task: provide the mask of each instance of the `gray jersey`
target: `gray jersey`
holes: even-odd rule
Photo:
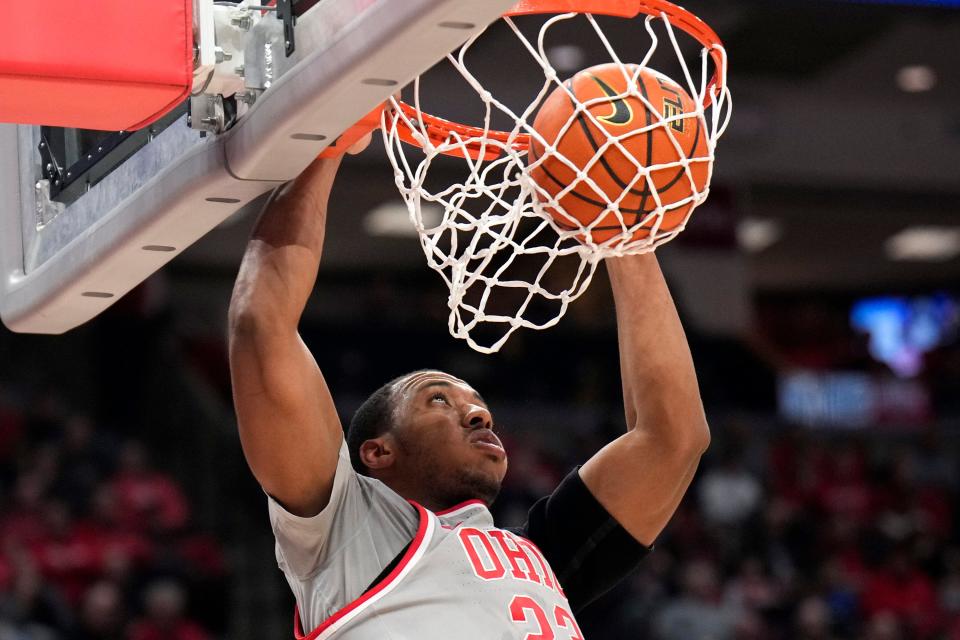
[[[378,481],[354,473],[345,444],[341,448],[330,504],[313,518],[297,518],[270,499],[271,524],[277,539],[277,559],[297,599],[297,638],[367,640],[451,638],[486,640],[549,638],[577,640],[582,637],[565,596],[547,560],[531,541],[495,526],[488,508],[476,500],[436,514],[407,501]],[[371,582],[410,544],[394,568],[370,589]],[[300,629],[313,630],[305,636]]]

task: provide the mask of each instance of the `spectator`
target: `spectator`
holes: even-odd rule
[[[68,506],[63,501],[51,500],[45,505],[45,522],[47,530],[43,536],[34,542],[30,547],[31,554],[43,576],[59,589],[71,604],[77,604],[88,586],[97,578],[100,570],[100,542],[97,537],[76,527]]]
[[[800,602],[796,612],[794,625],[796,633],[794,637],[795,640],[832,640],[834,637],[831,631],[831,615],[830,610],[824,600],[818,597],[809,597]]]
[[[155,544],[145,535],[135,530],[131,530],[121,525],[116,497],[110,485],[101,485],[94,493],[91,503],[92,510],[89,517],[80,524],[79,528],[90,538],[96,541],[99,554],[99,574],[121,584],[127,583],[133,573],[146,567],[154,560]]]
[[[868,579],[863,596],[863,611],[871,620],[880,619],[876,633],[892,633],[879,616],[889,613],[898,620],[898,634],[900,626],[905,626],[912,639],[929,638],[940,628],[941,620],[936,591],[931,579],[918,570],[905,549],[901,547],[893,551],[883,566]]]
[[[127,528],[134,531],[164,533],[178,530],[186,524],[188,516],[188,509],[186,500],[176,483],[165,474],[152,470],[148,462],[147,452],[141,443],[129,440],[123,447],[120,456],[120,470],[111,485],[118,501],[120,522]]]
[[[63,439],[60,455],[59,472],[56,483],[56,494],[63,499],[78,513],[86,510],[90,498],[96,489],[111,473],[114,462],[114,453],[108,443],[99,436],[90,420],[84,416],[74,415],[66,421],[63,430]]]
[[[46,527],[43,512],[45,493],[48,482],[38,471],[32,470],[21,474],[16,480],[13,495],[14,500],[9,510],[0,517],[0,540],[6,545],[12,543],[19,545],[29,545],[46,534]]]
[[[935,429],[931,428],[922,435],[917,446],[904,452],[909,459],[909,481],[912,486],[925,487],[937,487],[953,490],[957,488],[960,477],[956,462],[957,453],[955,449],[945,441],[942,433]]]
[[[197,623],[184,617],[185,595],[179,584],[171,581],[159,581],[149,586],[145,595],[145,617],[134,623],[129,636],[130,640],[207,640],[208,636]]]
[[[827,607],[835,629],[839,630],[843,635],[848,636],[857,623],[859,615],[859,583],[850,569],[849,558],[845,559],[835,556],[824,562],[820,576],[823,590],[823,599]]]
[[[826,468],[829,463],[828,457],[822,446],[810,442],[806,433],[791,431],[776,438],[770,445],[767,460],[767,480],[771,485],[776,496],[791,506],[798,508],[806,507],[813,502],[818,483],[825,475]]]
[[[666,604],[654,623],[655,637],[659,640],[733,640],[739,612],[734,606],[724,603],[720,597],[719,579],[715,565],[707,560],[694,560],[687,564],[683,571],[684,593],[680,598]]]
[[[883,493],[883,503],[877,516],[877,524],[883,533],[893,540],[903,541],[919,534],[928,534],[943,538],[948,536],[952,528],[952,519],[951,506],[945,489],[932,484],[920,487],[914,482],[910,457],[902,453],[890,465]]]
[[[956,619],[960,619],[960,549],[952,548],[945,554],[946,560],[946,573],[940,582],[939,591],[939,604],[944,613]]]
[[[866,463],[863,453],[857,445],[849,444],[839,451],[833,458],[832,468],[827,476],[822,478],[817,493],[818,507],[829,515],[842,515],[853,520],[858,527],[866,524],[871,518],[875,504],[874,494],[866,473]]]
[[[738,609],[745,609],[760,612],[771,611],[779,607],[783,589],[769,575],[761,560],[755,556],[751,556],[744,559],[736,576],[728,583],[725,594],[725,600]]]
[[[746,469],[737,453],[731,448],[724,452],[720,467],[706,472],[700,481],[698,497],[705,518],[712,524],[727,526],[738,526],[758,510],[763,494],[761,485],[754,475]]]
[[[125,640],[125,616],[122,591],[114,584],[107,581],[100,581],[91,586],[84,595],[80,613],[79,625],[75,633],[71,636],[69,640]]]
[[[862,640],[906,640],[897,617],[892,612],[882,612],[873,616],[868,620]]]
[[[22,556],[16,561],[15,575],[11,591],[0,594],[0,621],[6,621],[9,626],[7,630],[11,638],[55,638],[70,627],[71,615],[69,607],[56,591],[46,584],[42,577],[28,557]]]

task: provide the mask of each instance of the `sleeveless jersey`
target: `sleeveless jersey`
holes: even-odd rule
[[[391,572],[360,597],[335,613],[310,633],[304,636],[298,616],[295,622],[296,638],[312,640],[344,639],[349,640],[447,640],[453,636],[461,640],[508,640],[529,638],[582,640],[582,635],[564,594],[549,564],[535,545],[525,538],[494,526],[492,516],[485,505],[476,500],[436,514],[414,503],[419,522],[413,541]]]

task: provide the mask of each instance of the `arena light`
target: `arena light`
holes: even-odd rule
[[[586,58],[586,54],[583,48],[574,44],[564,44],[551,47],[547,51],[547,57],[557,70],[563,72],[569,72],[581,69],[585,66]]]
[[[779,222],[770,219],[750,218],[745,218],[738,223],[736,233],[737,241],[741,249],[750,253],[758,253],[765,250],[777,242],[782,236],[782,227]]]
[[[943,262],[960,256],[960,227],[932,226],[918,226],[905,229],[887,239],[885,246],[886,254],[889,259],[899,261],[920,261]]]
[[[368,235],[376,237],[417,237],[419,233],[410,219],[409,211],[403,202],[386,202],[369,211],[364,219],[363,226]],[[441,221],[442,209],[439,205],[424,208],[424,225],[429,226],[437,226]]]
[[[896,76],[896,81],[898,86],[902,91],[910,93],[919,93],[932,90],[937,85],[937,75],[933,68],[926,65],[908,65],[899,69]]]

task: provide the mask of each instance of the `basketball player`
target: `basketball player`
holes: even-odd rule
[[[298,332],[298,321],[313,289],[321,257],[329,196],[340,160],[318,160],[274,197],[255,227],[234,289],[229,318],[230,362],[241,441],[248,463],[267,495],[277,559],[296,598],[295,631],[297,638],[362,640],[417,639],[501,640],[581,639],[574,613],[630,573],[669,520],[690,483],[709,437],[689,349],[668,290],[653,254],[606,260],[616,305],[627,431],[563,479],[556,491],[533,506],[524,527],[512,531],[496,528],[488,511],[507,470],[507,454],[497,436],[495,419],[479,394],[465,381],[442,371],[418,371],[393,380],[372,395],[353,417],[346,439],[325,380]]]

